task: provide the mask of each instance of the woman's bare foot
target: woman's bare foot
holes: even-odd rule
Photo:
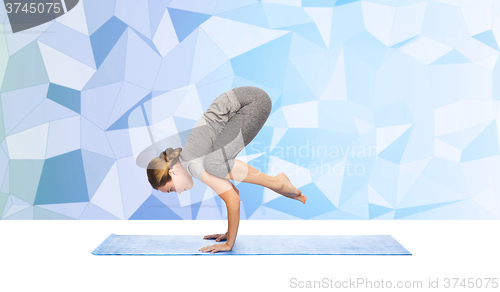
[[[306,196],[302,194],[302,191],[293,186],[287,176],[283,173],[279,173],[279,174],[275,176],[282,184],[282,185],[281,189],[276,191],[278,193],[282,195],[299,201],[305,204],[307,198]]]

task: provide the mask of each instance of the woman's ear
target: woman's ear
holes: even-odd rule
[[[169,169],[169,173],[172,177],[172,175],[176,175],[177,173],[178,172],[174,169]]]

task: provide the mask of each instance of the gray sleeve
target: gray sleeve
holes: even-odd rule
[[[195,178],[201,181],[202,181],[202,175],[205,170],[203,164],[204,155],[203,157],[200,157],[190,161],[189,166],[190,174]]]
[[[203,156],[189,160],[188,161],[184,160],[182,156],[182,151],[181,153],[181,157],[179,158],[179,162],[182,166],[188,173],[188,174],[197,179],[201,181],[201,178],[204,171],[203,162],[204,156]]]

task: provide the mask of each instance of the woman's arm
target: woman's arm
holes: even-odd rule
[[[227,180],[217,177],[205,171],[204,171],[202,175],[202,182],[204,183],[214,190],[224,201],[226,205],[228,216],[228,224],[227,239],[226,244],[231,248],[233,247],[236,239],[239,224],[240,216],[240,199],[231,182]]]
[[[227,239],[226,244],[232,248],[234,245],[236,238],[239,224],[240,216],[240,198],[236,194],[233,189],[232,189],[218,195],[225,201],[228,215],[228,224]]]

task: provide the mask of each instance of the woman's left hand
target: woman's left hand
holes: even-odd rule
[[[220,244],[216,244],[204,247],[199,249],[199,251],[206,252],[211,251],[211,253],[214,253],[220,251],[229,251],[233,248],[226,243],[222,243]]]

